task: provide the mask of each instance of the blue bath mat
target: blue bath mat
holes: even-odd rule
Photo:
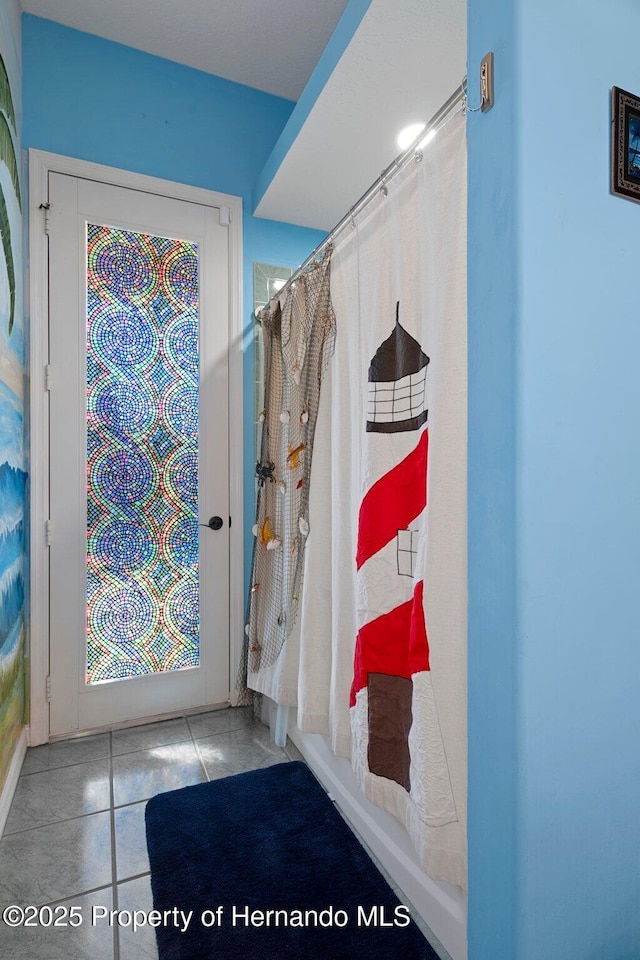
[[[162,923],[156,929],[160,960],[437,960],[437,956],[403,907],[305,764],[293,761],[152,797],[145,810],[154,908],[162,913]]]

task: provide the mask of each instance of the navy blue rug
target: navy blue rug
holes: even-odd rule
[[[155,796],[146,806],[146,824],[154,908],[162,913],[161,925],[156,928],[160,960],[380,960],[438,960],[436,955],[399,901],[305,764],[290,762]]]

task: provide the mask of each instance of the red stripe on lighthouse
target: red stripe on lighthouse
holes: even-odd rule
[[[350,705],[354,707],[357,692],[366,686],[369,672],[410,678],[414,673],[429,670],[429,651],[423,604],[423,580],[416,584],[412,599],[364,625],[357,635],[354,663],[354,679],[351,691]]]
[[[363,499],[359,512],[358,539],[356,561],[358,571],[366,561],[380,550],[396,536],[399,530],[403,530],[424,510],[427,500],[427,483],[428,430],[425,428],[415,449],[395,467],[385,474],[372,486]]]
[[[430,669],[429,658],[429,647],[425,621],[423,596],[424,590],[424,583],[421,579],[415,587],[412,606],[409,639],[409,650],[408,655],[410,675],[422,671]]]

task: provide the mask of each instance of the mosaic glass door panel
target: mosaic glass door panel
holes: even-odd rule
[[[87,224],[87,612],[86,682],[93,684],[199,666],[198,412],[199,340],[198,248],[192,243],[95,224]]]

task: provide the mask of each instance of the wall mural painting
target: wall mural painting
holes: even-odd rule
[[[25,547],[24,514],[27,476],[26,469],[23,416],[24,410],[24,345],[21,288],[21,252],[22,240],[21,199],[17,159],[20,155],[16,104],[9,79],[10,74],[17,79],[19,75],[15,50],[4,44],[4,38],[11,37],[11,31],[5,23],[3,10],[0,34],[3,40],[0,52],[0,231],[2,251],[0,255],[0,792],[24,721],[25,707]]]

